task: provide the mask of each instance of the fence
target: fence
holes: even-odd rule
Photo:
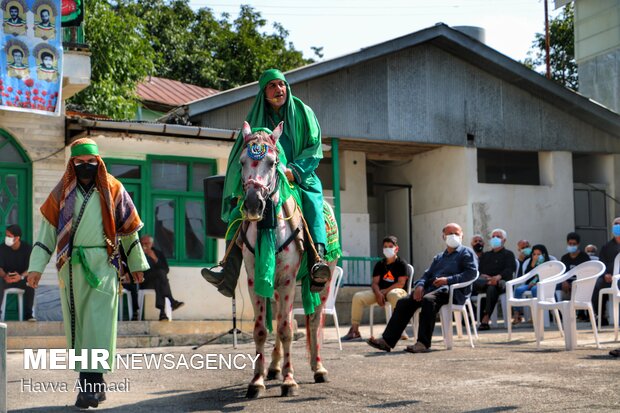
[[[370,286],[372,279],[372,275],[375,263],[381,260],[381,257],[363,257],[343,256],[341,259],[344,276],[344,280],[343,285],[356,286]]]

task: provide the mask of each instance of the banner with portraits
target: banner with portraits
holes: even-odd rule
[[[60,115],[62,84],[61,68],[63,55],[61,21],[61,0],[1,0],[0,7],[2,14],[2,31],[0,37],[0,109],[22,111],[53,115]]]

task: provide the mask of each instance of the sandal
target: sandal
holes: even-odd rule
[[[404,351],[411,353],[426,353],[430,351],[429,347],[428,349],[423,343],[417,342],[413,345],[407,346]]]
[[[350,330],[345,336],[341,337],[341,340],[344,341],[351,341],[357,339],[361,339],[361,335],[359,332],[359,331],[354,332]]]
[[[620,357],[620,348],[612,350],[608,353],[612,356],[615,357]]]
[[[378,340],[372,337],[367,340],[366,341],[367,344],[374,348],[387,352],[391,352],[391,349],[387,343],[382,339]]]
[[[485,331],[490,330],[490,325],[487,323],[481,323],[478,328],[478,331]]]

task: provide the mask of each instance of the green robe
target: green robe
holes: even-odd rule
[[[79,213],[85,198],[81,191],[77,190],[73,226],[77,229],[74,236],[73,251],[70,263],[63,266],[58,274],[61,301],[67,348],[76,350],[77,355],[81,350],[106,349],[109,353],[108,365],[113,369],[115,356],[116,345],[119,291],[118,273],[110,262],[105,245],[100,198],[98,192],[95,188],[87,203],[81,220],[77,222]],[[54,251],[56,244],[56,228],[44,219],[41,225],[38,240],[48,251],[41,247],[34,247],[30,259],[29,272],[43,272],[51,257],[50,251]],[[138,233],[136,232],[128,236],[120,237],[124,250],[129,252],[127,259],[130,271],[144,271],[149,268],[146,258],[139,242]],[[101,282],[96,289],[88,284],[83,265],[76,260],[78,246],[82,247],[85,259],[89,267]],[[103,368],[92,369],[77,362],[75,371],[84,372],[106,372]],[[71,295],[73,295],[74,312],[71,311]],[[74,343],[72,339],[72,323],[75,328]]]
[[[300,189],[303,214],[314,242],[327,245],[327,238],[323,213],[323,191],[321,182],[315,171],[322,157],[321,138],[320,126],[312,109],[290,93],[290,89],[287,84],[288,94],[287,103],[281,110],[285,116],[278,116],[264,101],[264,94],[261,90],[258,94],[253,107],[246,119],[252,128],[263,127],[274,129],[280,121],[284,121],[284,130],[278,141],[282,147],[287,160],[286,166],[291,170]],[[244,137],[240,133],[229,156],[222,206],[222,221],[232,223],[241,216],[237,207],[231,210],[231,199],[243,196],[243,189],[241,183],[241,167],[239,161],[240,152],[245,148]],[[229,231],[227,239],[231,239],[236,230],[236,224]]]

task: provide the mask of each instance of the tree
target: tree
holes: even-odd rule
[[[574,90],[578,90],[578,76],[574,50],[574,10],[572,4],[570,3],[565,6],[562,14],[550,20],[549,24],[550,40],[550,59],[551,75],[552,79],[566,87],[570,88]],[[537,33],[531,47],[527,58],[524,63],[529,67],[540,70],[542,68],[541,74],[545,73],[545,33]]]
[[[85,19],[85,30],[91,53],[91,85],[73,97],[68,102],[88,112],[107,115],[118,120],[132,118],[136,112],[138,101],[136,90],[137,84],[154,71],[155,53],[146,36],[145,28],[140,19],[132,15],[116,11],[104,0],[90,0],[86,2]]]
[[[313,62],[305,57],[287,39],[289,34],[282,25],[274,22],[272,34],[264,32],[268,22],[250,6],[241,6],[238,17],[231,22],[229,15],[225,14],[218,20],[207,7],[194,11],[189,5],[189,0],[117,0],[114,7],[105,0],[86,1],[86,39],[90,46],[92,67],[91,86],[72,98],[70,102],[84,110],[107,115],[117,119],[134,117],[138,101],[135,91],[138,83],[150,75],[172,79],[191,84],[223,90],[257,80],[264,70],[273,67],[286,71]]]

